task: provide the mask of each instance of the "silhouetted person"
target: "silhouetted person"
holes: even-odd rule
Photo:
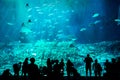
[[[111,69],[111,64],[108,59],[107,59],[105,63],[104,64],[104,70],[107,72],[105,73],[104,74],[105,77],[109,76]]]
[[[49,57],[47,60],[47,75],[49,78],[52,74],[52,63]]]
[[[4,72],[2,74],[2,80],[11,80],[12,74],[11,74],[9,69],[8,69],[4,70]]]
[[[57,60],[54,61],[53,71],[54,79],[59,80],[60,80],[60,72],[59,61]]]
[[[33,58],[31,58],[30,61],[31,62],[28,66],[28,75],[30,80],[38,80],[39,72],[38,67],[35,63],[34,65],[35,61],[35,59]]]
[[[27,57],[23,63],[22,70],[22,75],[26,76],[27,73],[28,75],[28,59]]]
[[[80,75],[77,70],[76,68],[75,70],[74,66],[72,69],[73,77],[75,80],[78,80],[80,76]]]
[[[72,74],[73,74],[73,70],[72,72],[73,66],[74,66],[72,62],[68,59],[67,64],[66,63],[67,67],[66,71],[67,69],[67,75],[69,79]]]
[[[104,65],[105,65],[105,70],[106,70],[106,73],[104,74],[104,77],[106,77],[108,80],[119,80],[120,78],[119,76],[120,76],[120,74],[118,72],[119,71],[118,65],[117,65],[117,62],[115,58],[110,59],[112,60],[112,62],[108,62],[108,60],[107,59]],[[119,78],[119,79],[118,78]]]
[[[111,72],[110,75],[113,80],[115,77],[117,77],[117,70],[118,72],[117,67],[117,63],[115,58],[112,58],[111,68]]]
[[[96,59],[93,65],[93,66],[95,77],[101,77],[102,68],[100,64],[100,62],[99,64],[97,59]]]
[[[88,76],[88,70],[90,73],[90,77],[91,75],[91,64],[93,61],[93,60],[88,53],[87,56],[84,60],[84,62],[87,64],[85,65],[86,71],[86,76]]]
[[[65,65],[63,60],[62,58],[60,64],[59,62],[60,70],[60,76],[63,77],[64,75],[64,67]]]
[[[44,67],[40,67],[40,75],[42,76],[47,75],[47,72],[48,70],[46,66],[42,66]]]
[[[21,68],[21,62],[18,63],[14,64],[13,64],[14,76],[19,76],[19,72]]]
[[[117,76],[119,79],[120,80],[120,56],[119,58],[118,56],[116,65],[117,67],[116,68],[117,72]]]

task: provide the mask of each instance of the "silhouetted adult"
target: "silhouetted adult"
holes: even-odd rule
[[[49,57],[47,60],[47,75],[49,78],[52,74],[52,63]]]
[[[4,70],[4,72],[2,74],[2,80],[11,80],[12,74],[10,73],[10,69],[8,69]]]
[[[63,77],[64,75],[64,67],[65,65],[63,60],[62,58],[60,64],[59,62],[60,70],[60,76]]]
[[[66,63],[67,67],[66,71],[67,69],[67,73],[68,79],[70,77],[73,72],[73,66],[74,66],[72,62],[68,59],[67,64]]]
[[[101,77],[102,68],[100,64],[100,62],[99,64],[97,59],[96,59],[93,65],[93,69],[94,71],[95,77]]]
[[[55,60],[53,67],[53,71],[54,79],[59,80],[60,80],[60,70],[59,61],[57,60]]]
[[[28,75],[30,80],[38,80],[39,72],[38,67],[35,63],[34,65],[35,61],[35,59],[33,58],[31,58],[30,61],[31,62],[28,66]]]
[[[85,65],[86,71],[86,76],[88,76],[88,70],[91,77],[91,64],[93,61],[93,60],[88,53],[87,56],[84,60],[84,62],[87,64]]]
[[[117,67],[117,63],[115,58],[112,58],[111,67],[111,71],[110,75],[113,80],[115,77],[117,77],[117,70],[118,72]]]
[[[107,72],[103,74],[105,75],[103,76],[108,77],[110,75],[111,71],[111,64],[108,59],[107,59],[104,64],[104,70]]]
[[[118,56],[116,65],[117,67],[116,68],[117,72],[117,76],[119,79],[120,80],[120,56],[119,58]]]
[[[25,58],[24,63],[23,61],[22,72],[22,76],[23,74],[26,78],[26,74],[28,74],[28,58]]]

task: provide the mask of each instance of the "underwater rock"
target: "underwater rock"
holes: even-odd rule
[[[92,57],[96,59],[96,58],[99,59],[99,62],[102,63],[107,59],[110,59],[116,56],[116,54],[110,54],[110,49],[117,50],[115,49],[119,50],[120,48],[120,42],[118,41],[112,42],[112,41],[107,42],[105,41],[97,43],[85,44],[75,44],[75,42],[69,41],[60,41],[62,42],[52,41],[53,42],[49,41],[43,40],[39,40],[33,43],[25,43],[13,42],[9,43],[9,46],[11,46],[11,52],[9,54],[5,51],[4,50],[6,49],[0,49],[1,54],[0,59],[2,67],[1,65],[0,67],[0,71],[3,70],[3,65],[5,69],[6,69],[5,65],[9,65],[15,63],[24,61],[25,58],[28,57],[30,58],[33,57],[36,59],[36,64],[38,64],[42,66],[44,66],[46,65],[46,61],[48,57],[55,60],[56,59],[61,60],[63,58],[65,62],[69,59],[73,62],[75,66],[79,71],[79,74],[82,70],[83,71],[84,65],[83,61],[87,54],[89,53]],[[82,72],[81,75],[83,75],[86,73],[84,72]],[[7,50],[10,47],[6,47]],[[2,45],[2,44],[0,45],[1,47]],[[10,62],[7,62],[8,61]]]
[[[106,48],[106,52],[107,51],[114,54],[118,54],[120,51],[120,41],[115,41],[117,42],[113,42],[113,44],[111,44]]]

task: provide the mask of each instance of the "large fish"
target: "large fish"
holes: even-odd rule
[[[15,23],[8,22],[7,24],[11,26],[15,25],[13,24]]]
[[[117,23],[117,25],[120,25],[120,6],[119,4],[118,15],[118,19],[115,19],[115,20]]]
[[[92,17],[95,18],[101,15],[99,13],[95,13],[95,15],[94,13]]]
[[[31,33],[32,31],[32,30],[26,27],[22,27],[21,31],[20,32],[27,34]]]
[[[81,28],[80,31],[83,32],[81,31],[86,31],[86,28]]]

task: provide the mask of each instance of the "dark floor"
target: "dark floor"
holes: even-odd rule
[[[51,78],[44,77],[37,80],[40,80],[120,80],[120,79],[116,78],[118,79],[114,78],[108,78],[100,77],[102,78],[90,77],[85,77],[85,76],[74,78],[76,77],[71,77],[68,79],[68,77],[66,75],[63,79],[59,79]],[[0,76],[0,80],[30,80],[27,78],[25,78],[21,76],[22,77],[12,77],[8,79],[6,76],[6,79],[2,79],[2,76]]]

